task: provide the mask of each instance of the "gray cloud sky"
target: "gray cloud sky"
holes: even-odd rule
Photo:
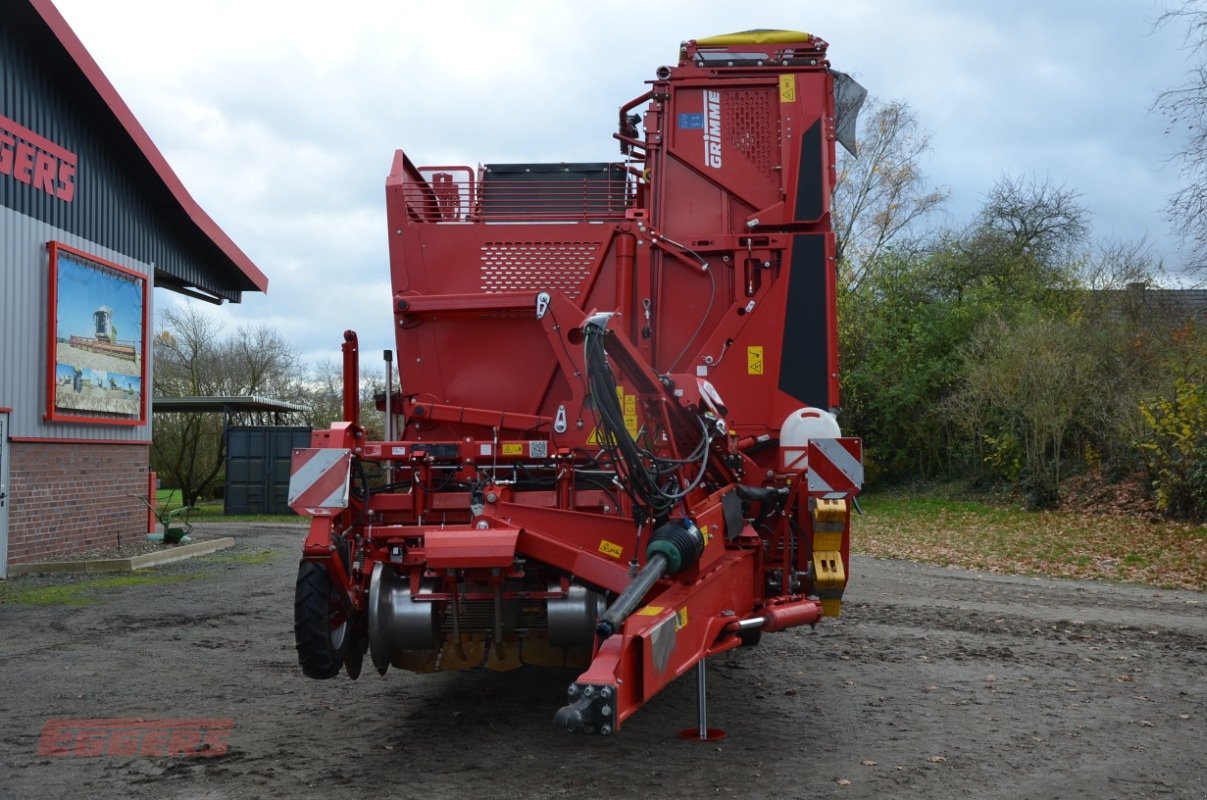
[[[336,358],[344,328],[357,328],[366,353],[392,346],[383,184],[394,149],[404,147],[418,164],[619,159],[611,134],[618,106],[641,93],[658,65],[674,62],[683,39],[759,27],[807,30],[829,41],[833,65],[856,76],[876,97],[908,101],[933,137],[934,151],[925,166],[931,181],[952,191],[945,221],[956,226],[970,219],[993,182],[1003,175],[1045,177],[1081,191],[1098,233],[1132,240],[1148,234],[1168,267],[1182,266],[1162,210],[1177,178],[1163,158],[1174,148],[1163,119],[1147,111],[1157,92],[1180,82],[1189,67],[1178,29],[1151,30],[1163,4],[1146,0],[964,2],[867,0],[731,3],[669,0],[628,13],[615,4],[549,2],[343,3],[280,1],[55,0],[57,5],[195,197],[270,278],[270,293],[213,311],[227,322],[272,324],[309,358]],[[176,302],[175,296],[159,293],[157,303]]]

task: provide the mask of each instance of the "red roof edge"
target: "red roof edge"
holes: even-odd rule
[[[50,0],[28,0],[109,108],[193,223],[215,244],[259,291],[267,293],[268,279],[250,259],[194,200],[154,143],[61,14]]]

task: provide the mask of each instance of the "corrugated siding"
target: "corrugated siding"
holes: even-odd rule
[[[237,302],[241,294],[230,287],[253,288],[210,239],[194,227],[124,130],[63,51],[47,37],[43,26],[18,4],[0,3],[0,114],[77,154],[76,197],[69,203],[9,176],[0,175],[0,204],[157,267],[162,274]]]
[[[152,268],[125,255],[6,208],[0,207],[0,407],[12,407],[9,435],[16,437],[63,438],[95,440],[146,441],[151,438],[150,420],[143,426],[102,425],[71,423],[47,423],[43,421],[46,405],[46,360],[48,356],[47,332],[49,277],[47,241],[57,240],[149,276]],[[152,383],[149,370],[148,384],[143,390],[149,392]]]

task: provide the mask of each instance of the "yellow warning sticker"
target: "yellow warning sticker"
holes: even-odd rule
[[[796,76],[793,74],[783,74],[779,76],[779,93],[781,102],[794,102],[796,99]]]
[[[709,544],[711,537],[708,525],[702,525],[700,529],[703,539],[705,546]]]
[[[747,366],[748,374],[753,375],[760,375],[764,374],[764,347],[760,345],[747,346]]]
[[[663,607],[653,606],[646,606],[634,613],[639,616],[656,616],[660,614],[665,610]]]
[[[519,443],[505,443],[501,445],[501,454],[505,456],[522,456],[524,451],[523,444]]]
[[[621,545],[605,540],[601,540],[598,550],[601,553],[613,559],[618,559],[622,556],[623,548]]]
[[[636,394],[625,394],[623,387],[619,386],[616,389],[618,400],[621,406],[626,429],[631,437],[635,439],[637,436],[639,427],[636,408]]]
[[[688,610],[686,607],[678,610],[676,617],[675,629],[678,631],[686,627],[688,623]]]
[[[626,394],[622,386],[616,386],[616,396],[622,412],[625,427],[630,437],[636,440],[640,427],[637,409],[637,398],[635,394]],[[604,438],[599,429],[593,427],[587,439],[587,445],[604,445]]]

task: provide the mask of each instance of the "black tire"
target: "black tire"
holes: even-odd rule
[[[299,664],[305,676],[317,679],[329,679],[338,675],[344,662],[352,636],[352,625],[347,617],[325,566],[316,562],[301,561],[296,586],[294,631]]]

